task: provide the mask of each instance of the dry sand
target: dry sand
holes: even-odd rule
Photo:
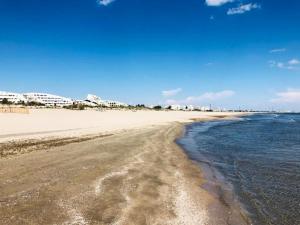
[[[158,125],[167,124],[171,122],[188,122],[193,118],[199,118],[203,119],[212,118],[215,116],[228,116],[233,114],[231,113],[207,113],[203,112],[161,111],[129,111],[111,110],[102,112],[93,110],[76,111],[60,109],[32,109],[29,114],[6,114],[0,113],[0,142],[3,142],[14,139],[24,139],[54,136],[61,137],[65,137],[91,134],[108,133],[142,127],[154,125]]]
[[[77,112],[60,110],[54,111],[34,111],[24,120],[24,115],[0,115],[2,140],[9,140],[46,135],[47,139],[31,140],[24,145],[25,140],[10,142],[8,149],[18,152],[29,146],[36,147],[31,153],[6,155],[0,158],[0,224],[62,224],[82,225],[86,224],[143,225],[197,225],[246,224],[239,213],[233,211],[227,206],[221,203],[219,199],[200,187],[205,182],[198,167],[189,161],[181,149],[173,141],[182,133],[182,122],[187,122],[190,118],[207,119],[213,116],[220,117],[233,115],[186,112],[96,112],[89,111]],[[75,134],[90,134],[84,137],[69,137]],[[84,120],[74,124],[80,117]],[[66,130],[59,133],[55,130]],[[74,129],[82,129],[74,133]],[[112,134],[104,137],[104,133]],[[7,123],[8,117],[13,118]],[[53,122],[57,119],[62,123]],[[6,121],[5,127],[1,121]],[[8,123],[13,127],[7,128]],[[63,134],[63,138],[58,137]]]

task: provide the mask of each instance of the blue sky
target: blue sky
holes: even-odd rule
[[[82,99],[89,93],[96,94],[106,99],[114,99],[130,103],[163,104],[172,103],[203,105],[211,104],[215,107],[265,109],[300,110],[300,0],[185,0],[105,0],[101,1],[93,0],[0,0],[0,90],[19,92],[42,91],[70,97]]]

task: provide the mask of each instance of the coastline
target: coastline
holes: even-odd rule
[[[0,198],[0,214],[6,216],[0,218],[0,222],[7,224],[14,224],[27,218],[27,223],[35,224],[37,219],[44,224],[95,224],[101,222],[100,224],[142,224],[146,222],[150,224],[158,223],[163,224],[227,224],[229,211],[218,198],[202,187],[206,181],[202,170],[190,160],[182,148],[175,143],[176,138],[183,134],[184,122],[174,122],[167,125],[156,125],[117,132],[112,135],[92,137],[86,140],[67,140],[67,142],[54,142],[39,149],[35,149],[30,153],[0,159],[0,172],[2,176],[0,182],[3,188]],[[57,213],[56,221],[50,217]],[[44,205],[45,201],[52,204]],[[40,214],[41,210],[48,213]],[[32,144],[37,147],[37,142]],[[206,120],[214,118],[203,118]]]
[[[192,122],[186,123],[182,123],[182,132],[174,141],[185,155],[188,161],[196,166],[202,179],[201,189],[205,190],[213,197],[213,201],[207,209],[208,217],[208,223],[213,225],[218,224],[243,225],[251,225],[252,223],[251,219],[249,215],[242,202],[238,201],[236,195],[232,186],[224,180],[224,177],[203,158],[200,162],[192,159],[189,155],[188,151],[177,141],[184,137],[186,131],[186,127],[195,123],[216,121],[217,120],[237,120],[245,116],[251,115],[253,113],[246,113],[241,115],[229,116],[222,116],[224,115],[217,116],[213,119],[204,119],[206,120],[195,118]]]

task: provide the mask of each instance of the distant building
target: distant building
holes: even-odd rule
[[[88,93],[87,100],[87,101],[97,104],[98,106],[114,108],[119,107],[128,107],[128,104],[117,101],[109,100],[103,100],[99,97],[95,95],[89,94]]]
[[[60,107],[72,105],[74,101],[69,98],[59,96],[45,93],[25,93],[24,96],[27,100],[29,102],[35,102],[43,104],[47,106],[56,106]]]
[[[195,110],[195,107],[193,105],[189,105],[185,107],[185,110],[190,111],[191,111]]]
[[[210,111],[212,109],[208,106],[203,106],[199,108],[201,109],[199,110],[204,111]]]
[[[105,103],[109,105],[109,107],[113,108],[118,107],[128,107],[128,104],[116,101],[109,100],[105,100]]]
[[[27,100],[24,96],[24,95],[21,94],[8,92],[0,91],[0,102],[1,102],[5,99],[7,99],[8,102],[15,103],[27,102]]]
[[[192,105],[184,105],[174,104],[176,105],[171,105],[167,107],[171,109],[171,110],[175,110],[177,111],[182,110],[187,111],[191,111],[195,110],[195,107]]]
[[[89,94],[88,95],[86,99],[87,100],[73,100],[69,98],[64,97],[46,93],[28,93],[22,94],[6,92],[0,91],[0,104],[5,98],[8,102],[15,103],[19,103],[23,102],[25,103],[29,102],[33,102],[45,105],[46,106],[55,106],[60,107],[69,106],[75,104],[80,104],[92,107],[96,107],[97,106],[114,108],[123,107],[128,107],[128,105],[124,103],[117,101],[107,100],[103,100],[99,97],[95,95]]]
[[[76,100],[75,99],[74,104],[80,104],[86,106],[92,107],[96,107],[98,105],[94,103],[86,100]]]
[[[170,108],[171,106],[171,110],[180,110],[183,108],[179,105],[171,105]]]
[[[96,106],[109,107],[109,105],[103,100],[99,97],[95,95],[89,94],[88,93],[86,100],[86,101],[96,104]]]

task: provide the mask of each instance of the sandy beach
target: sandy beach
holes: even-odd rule
[[[60,109],[32,109],[29,114],[0,114],[0,122],[1,126],[0,133],[0,142],[32,138],[59,137],[65,137],[96,134],[103,133],[101,134],[113,133],[125,130],[155,125],[165,125],[171,122],[191,122],[191,119],[213,119],[219,116],[230,116],[234,114],[230,113],[217,113],[172,111],[142,111],[116,110],[98,111],[92,110],[76,111]]]
[[[136,112],[124,111],[108,111],[104,112],[90,111],[44,110],[33,110],[29,115],[14,114],[0,114],[0,143],[0,224],[124,224],[128,225],[145,224],[199,225],[204,224],[247,224],[239,212],[222,203],[215,195],[200,187],[206,182],[200,169],[190,161],[182,150],[174,141],[178,137],[182,134],[184,124],[196,120],[209,120],[242,115],[231,113],[170,112],[140,111]]]

